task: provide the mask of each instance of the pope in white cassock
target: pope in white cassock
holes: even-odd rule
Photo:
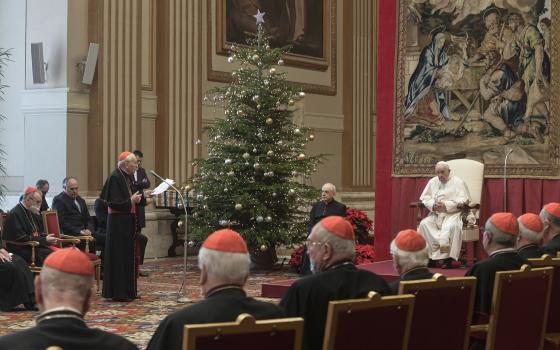
[[[455,176],[450,176],[450,170],[449,165],[445,162],[438,162],[435,168],[436,176],[429,181],[419,199],[430,212],[430,214],[420,222],[418,230],[425,238],[428,244],[430,259],[435,260],[446,259],[442,267],[447,268],[451,267],[452,259],[458,260],[460,252],[462,239],[462,228],[463,224],[461,214],[461,209],[457,206],[470,202],[470,195],[467,186],[463,180]]]

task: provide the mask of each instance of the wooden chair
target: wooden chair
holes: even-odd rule
[[[543,257],[534,259],[528,259],[529,263],[534,267],[545,267],[549,266],[554,269],[553,276],[550,302],[548,312],[548,317],[546,329],[545,342],[549,343],[548,348],[560,349],[560,258],[553,258],[550,256],[545,254]]]
[[[85,251],[92,262],[94,266],[97,291],[101,290],[100,289],[101,267],[101,260],[98,256],[92,257],[94,255],[89,253],[89,244],[93,241],[93,237],[89,236],[74,236],[66,235],[61,233],[60,226],[58,218],[58,214],[56,210],[48,210],[42,212],[42,215],[45,233],[50,234],[54,234],[58,239],[58,245],[60,249],[66,244],[76,245],[81,243],[82,241],[85,242]]]
[[[544,337],[548,315],[550,295],[552,285],[553,267],[531,269],[528,265],[523,265],[520,270],[512,271],[501,271],[496,273],[489,324],[471,326],[471,333],[486,332],[486,350],[539,350],[543,348]]]
[[[447,279],[442,274],[435,274],[431,280],[400,281],[399,294],[411,294],[415,296],[414,311],[409,338],[408,350],[438,349],[445,350],[449,349],[464,350],[468,349],[469,331],[473,309],[476,286],[476,277],[451,278]]]
[[[470,159],[454,159],[447,162],[451,170],[451,175],[460,177],[466,183],[470,198],[470,202],[460,207],[462,211],[463,224],[462,235],[462,246],[460,259],[464,265],[473,265],[478,259],[478,249],[477,244],[480,238],[479,217],[480,204],[484,178],[484,164]],[[422,202],[414,202],[410,203],[410,208],[417,208],[417,223],[418,225],[425,215],[425,207]],[[476,219],[475,224],[470,224],[466,218],[472,213]]]
[[[409,335],[414,305],[414,295],[405,295],[381,297],[377,292],[370,292],[367,298],[329,302],[325,334],[323,344],[323,350],[339,350],[346,349],[359,350],[372,349],[395,350],[406,350],[409,340]]]
[[[217,350],[234,349],[255,350],[259,349],[274,350],[301,350],[304,320],[300,317],[254,321],[256,320],[249,314],[240,314],[235,322],[215,323],[188,325],[184,325],[183,350]]]

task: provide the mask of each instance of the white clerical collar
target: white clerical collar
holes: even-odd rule
[[[492,257],[498,254],[510,252],[515,252],[515,249],[513,248],[502,248],[504,249],[500,249],[496,250],[490,254],[490,257]]]
[[[56,312],[65,311],[70,311],[76,313],[80,315],[83,315],[82,311],[79,310],[75,308],[66,306],[59,306],[61,307],[57,307],[46,310],[37,317],[40,317],[45,314]]]

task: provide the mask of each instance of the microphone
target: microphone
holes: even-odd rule
[[[184,241],[183,245],[184,249],[183,256],[184,254],[183,265],[183,280],[178,295],[182,295],[182,291],[186,284],[186,280],[187,256],[187,245],[188,221],[187,202],[183,196],[181,191],[178,189],[171,183],[158,174],[154,170],[150,170],[150,173],[156,177],[170,186],[177,194],[181,200],[185,215],[184,230]],[[193,301],[186,297],[178,297],[177,301],[181,303],[189,303]]]
[[[513,152],[513,148],[510,148],[506,153],[504,160],[504,198],[503,202],[504,212],[507,212],[507,162],[509,155]]]

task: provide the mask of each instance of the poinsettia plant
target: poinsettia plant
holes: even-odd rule
[[[354,208],[347,208],[345,219],[351,223],[355,231],[356,243],[355,247],[356,253],[354,261],[357,265],[365,264],[374,262],[373,236],[369,233],[373,233],[373,221],[369,218],[365,212]],[[289,263],[289,265],[297,269],[302,263],[304,251],[304,247],[300,246],[293,250]]]
[[[346,213],[346,220],[350,222],[353,226],[357,243],[363,244],[372,243],[370,233],[374,232],[373,231],[373,221],[368,217],[366,213],[360,210],[353,208],[347,208]]]

